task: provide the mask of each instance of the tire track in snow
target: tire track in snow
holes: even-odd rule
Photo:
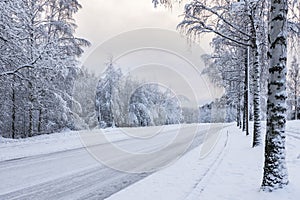
[[[200,194],[204,191],[206,186],[207,186],[207,182],[209,182],[209,180],[213,175],[216,170],[219,166],[223,160],[226,148],[227,148],[228,144],[229,137],[229,133],[227,130],[225,141],[218,153],[217,156],[209,166],[207,169],[195,185],[193,190],[183,199],[187,200],[198,199]],[[197,198],[194,197],[198,196],[197,197]],[[221,129],[220,131],[222,131]]]

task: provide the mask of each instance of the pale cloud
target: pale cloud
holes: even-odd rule
[[[156,9],[153,7],[152,0],[80,0],[83,7],[76,16],[76,20],[78,25],[77,35],[89,40],[93,45],[85,51],[86,52],[82,58],[83,64],[89,69],[99,74],[103,71],[103,60],[110,54],[118,54],[112,56],[118,56],[124,49],[117,53],[117,48],[122,46],[119,43],[103,48],[103,44],[105,44],[112,38],[123,33],[134,30],[144,28],[158,28],[171,30],[175,33],[177,24],[181,21],[182,17],[178,17],[183,11],[183,5],[179,6],[175,5],[172,10],[161,8]],[[166,80],[162,82],[164,85],[171,86],[173,90],[190,98],[195,98],[192,93],[196,92],[197,96],[197,103],[209,101],[220,95],[220,90],[209,84],[206,77],[199,78],[196,73],[183,75],[189,79],[192,85],[193,92],[189,91],[187,86],[178,82],[179,79],[171,75],[168,71],[157,73],[154,71],[154,67],[150,67],[154,73],[151,76],[151,71],[143,70],[143,73],[139,73],[140,77],[144,78],[164,80],[164,76]],[[166,55],[160,53],[148,52],[144,51],[126,56],[118,59],[118,65],[132,69],[136,66],[146,64],[153,62],[169,66],[182,72],[179,73],[184,74],[190,66]],[[211,51],[209,44],[211,37],[205,37],[201,42],[201,50],[191,54],[191,50],[185,39],[178,33],[178,37],[168,42],[164,45],[178,43],[177,47],[182,48],[181,54],[192,59],[194,63],[202,63],[197,65],[199,73],[205,67],[203,63],[199,61],[201,54]],[[128,47],[123,45],[122,48]],[[134,43],[134,39],[130,39]],[[170,40],[170,38],[165,39]]]
[[[81,0],[80,2],[83,7],[76,15],[76,19],[78,26],[76,32],[78,36],[88,39],[92,43],[92,47],[88,48],[83,56],[83,60],[99,45],[109,38],[124,32],[140,28],[151,27],[162,28],[176,31],[177,24],[183,19],[179,16],[183,13],[183,5],[174,5],[172,10],[164,8],[154,8],[151,0]],[[204,39],[202,42],[206,49],[210,49],[209,44],[209,40]]]

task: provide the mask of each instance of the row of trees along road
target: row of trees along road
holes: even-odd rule
[[[252,0],[191,0],[186,4],[182,20],[177,27],[191,39],[197,38],[204,34],[211,33],[215,34],[212,44],[214,51],[211,55],[205,55],[208,67],[205,71],[215,83],[225,87],[225,96],[232,101],[230,102],[236,105],[238,116],[238,125],[243,124],[242,126],[248,135],[249,100],[252,100],[254,125],[253,130],[253,148],[262,144],[262,138],[261,121],[264,117],[262,115],[261,102],[266,105],[265,115],[267,122],[266,132],[264,173],[262,187],[263,191],[272,191],[283,187],[288,184],[288,178],[285,157],[285,127],[287,116],[286,99],[287,101],[287,86],[286,82],[287,66],[287,46],[290,41],[290,54],[294,54],[296,49],[299,45],[300,24],[299,12],[300,14],[300,2],[296,0],[272,0],[268,1]],[[165,0],[153,0],[155,6],[162,5],[169,7],[179,1]],[[292,85],[294,73],[290,73],[291,81]],[[294,92],[298,89],[291,87]],[[298,94],[294,93],[296,98]],[[239,116],[243,113],[243,117]]]
[[[79,70],[77,59],[83,52],[82,48],[88,46],[89,42],[83,39],[74,37],[74,31],[76,27],[73,16],[81,7],[77,0],[5,0],[0,2],[0,82],[1,86],[0,107],[0,135],[13,138],[28,137],[35,135],[56,132],[66,128],[75,129],[76,124],[74,121],[77,115],[72,112],[71,107],[73,103],[72,93],[76,75]]]

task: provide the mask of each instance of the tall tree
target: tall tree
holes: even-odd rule
[[[107,67],[101,79],[99,80],[96,91],[96,103],[95,107],[97,114],[99,125],[101,128],[114,127],[115,127],[116,123],[114,115],[113,106],[114,106],[113,101],[114,97],[117,93],[116,92],[122,73],[119,69],[115,67],[112,58],[111,58],[107,64],[106,63]]]
[[[243,121],[243,125],[242,130],[245,131],[247,136],[249,135],[249,66],[249,47],[244,49],[244,59],[245,57],[244,64],[244,79],[245,77],[244,84],[244,104]]]
[[[262,185],[262,189],[265,191],[272,191],[283,187],[288,184],[288,174],[286,164],[286,157],[285,140],[286,136],[285,132],[286,120],[286,101],[287,97],[286,88],[286,76],[287,70],[286,66],[287,62],[287,39],[288,29],[287,22],[288,4],[287,0],[272,0],[270,8],[269,35],[269,54],[270,62],[269,71],[268,94],[267,117],[267,124],[265,148],[265,156],[264,171]]]
[[[237,110],[236,114],[237,124],[239,127],[241,124],[241,102],[243,90],[242,86],[244,85],[244,72],[245,68],[243,64],[241,67],[241,63],[243,63],[244,57],[243,47],[238,46],[228,45],[226,39],[219,37],[214,38],[212,43],[214,48],[214,51],[212,55],[207,55],[203,56],[205,60],[208,67],[203,70],[203,73],[208,75],[212,82],[217,85],[223,87],[225,90],[224,98],[225,96],[227,98],[228,106],[235,107]]]
[[[294,119],[297,120],[298,118],[298,112],[299,108],[298,101],[300,89],[299,87],[300,81],[300,67],[298,62],[295,56],[294,56],[292,61],[291,66],[288,72],[288,89],[290,93],[290,95],[292,99],[292,104],[294,108]]]

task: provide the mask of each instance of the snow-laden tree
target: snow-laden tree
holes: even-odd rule
[[[1,132],[9,133],[8,137],[23,137],[52,132],[74,127],[73,118],[73,114],[70,108],[72,105],[72,92],[75,78],[77,71],[77,57],[83,53],[82,47],[88,45],[87,41],[74,36],[76,25],[74,21],[73,16],[81,6],[76,0],[59,0],[55,1],[43,0],[13,0],[9,1],[1,1],[0,34],[1,51],[0,60],[0,79],[4,87],[12,88],[3,94],[11,98],[0,98],[4,112],[12,113],[10,118],[5,118],[1,119],[12,126],[0,127]]]
[[[116,109],[113,110],[114,114],[115,121],[117,122],[118,126],[123,127],[129,127],[133,118],[133,113],[130,113],[130,101],[131,97],[134,92],[142,83],[141,83],[135,79],[129,74],[130,75],[124,75],[122,79],[119,82],[118,86],[115,91],[115,94],[113,99],[114,107]]]
[[[97,118],[97,114],[95,108],[95,99],[96,89],[98,81],[98,79],[94,73],[90,73],[87,69],[83,67],[76,77],[76,82],[75,82],[73,95],[74,101],[72,108],[72,111],[78,115],[77,122],[82,128],[88,128],[86,127],[92,128],[96,127],[98,125]]]
[[[206,104],[200,107],[199,112],[200,112],[199,115],[199,122],[202,123],[210,123],[212,122],[211,117],[211,115],[212,103],[208,104]]]
[[[116,91],[119,86],[118,85],[120,80],[122,76],[122,72],[117,67],[116,69],[112,60],[112,59],[107,63],[107,67],[101,78],[98,83],[96,90],[96,102],[95,106],[97,114],[98,121],[101,128],[114,127],[116,126],[116,122],[114,116],[114,105],[113,101],[114,95],[117,95]]]
[[[165,123],[166,125],[171,124],[179,124],[184,118],[181,107],[180,102],[176,95],[174,95],[172,91],[168,89],[167,89],[163,96],[164,97],[164,101],[162,107],[165,111],[166,115],[166,119]]]
[[[136,102],[132,102],[130,105],[129,115],[130,117],[130,126],[150,126],[154,125],[152,116],[150,111],[146,106],[144,103]]]
[[[130,124],[134,126],[145,126],[158,125],[173,124],[177,124],[181,122],[182,114],[180,103],[177,97],[168,88],[165,92],[158,84],[150,83],[152,84],[143,84],[135,90],[130,99]]]
[[[285,132],[286,120],[286,104],[287,94],[286,90],[287,58],[287,46],[288,24],[287,18],[288,8],[288,0],[272,0],[270,8],[269,37],[269,52],[270,64],[269,68],[268,95],[267,125],[265,149],[265,158],[262,188],[265,191],[272,191],[283,187],[288,184],[288,174],[286,164],[286,155],[285,140],[286,136]]]
[[[227,98],[228,104],[237,108],[236,117],[237,124],[240,128],[242,125],[242,120],[241,113],[243,105],[244,109],[248,109],[242,103],[244,91],[248,88],[244,88],[245,73],[244,73],[246,66],[242,63],[244,63],[244,51],[242,47],[234,46],[226,44],[226,40],[220,37],[214,38],[212,43],[214,48],[214,52],[210,55],[205,55],[204,58],[208,67],[203,71],[204,75],[206,73],[213,83],[224,88],[225,90],[225,97]]]
[[[112,60],[108,64],[107,68],[100,79],[96,89],[96,99],[95,108],[98,118],[99,125],[101,128],[114,127],[114,126],[121,127],[125,127],[132,126],[136,127],[143,126],[148,126],[172,124],[177,124],[181,122],[182,118],[182,112],[179,100],[176,95],[171,92],[171,90],[164,88],[158,84],[154,83],[147,83],[140,81],[136,78],[134,78],[130,75],[124,75],[119,68],[116,67]]]
[[[295,50],[299,49],[300,39],[299,41],[300,35],[300,1],[298,0],[288,0],[289,13],[288,14],[288,32],[290,49],[291,48]]]

